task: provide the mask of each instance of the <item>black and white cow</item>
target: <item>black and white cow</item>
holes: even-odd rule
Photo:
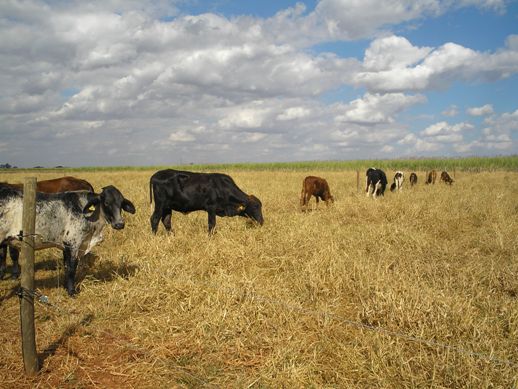
[[[388,182],[385,174],[383,170],[374,168],[369,168],[366,172],[366,193],[368,198],[372,194],[373,198],[376,198],[378,196],[383,196]]]
[[[203,210],[208,213],[208,230],[209,234],[213,233],[216,223],[216,216],[241,216],[250,218],[261,225],[263,224],[262,205],[257,197],[245,193],[238,187],[230,176],[218,173],[199,173],[166,169],[154,173],[150,180],[150,202],[155,201],[155,209],[150,219],[152,232],[156,234],[160,219],[167,231],[171,231],[172,227],[171,221],[172,211],[178,211],[186,214],[194,211]]]
[[[65,287],[70,295],[75,294],[75,276],[78,260],[91,251],[94,246],[102,240],[102,231],[105,225],[109,224],[116,230],[124,229],[125,223],[120,210],[135,214],[135,206],[123,196],[119,190],[113,186],[106,186],[100,194],[83,191],[73,191],[54,194],[36,193],[35,250],[53,247],[62,248],[65,266]],[[22,229],[23,194],[20,190],[5,186],[0,186],[0,243],[7,243],[17,249],[20,245],[19,234]],[[17,255],[12,257],[14,275],[20,274]],[[2,273],[5,269],[5,261],[0,267]]]
[[[36,191],[46,193],[56,193],[68,191],[85,191],[94,193],[93,186],[88,182],[86,180],[70,176],[69,176],[46,180],[38,180],[36,184]],[[18,258],[19,254],[17,249],[11,245],[8,249],[7,243],[0,243],[0,280],[3,276],[8,250],[9,248],[9,254],[14,258],[14,263],[18,264]],[[5,186],[9,186],[23,191],[23,184],[1,182],[0,185]],[[11,277],[16,278],[19,276],[19,269],[15,269],[18,273],[13,272]]]
[[[397,171],[395,174],[393,181],[393,182],[390,188],[391,192],[398,191],[402,190],[403,183],[404,181],[404,173],[401,171]]]

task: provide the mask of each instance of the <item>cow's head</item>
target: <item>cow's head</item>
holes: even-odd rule
[[[334,203],[334,198],[331,194],[329,188],[328,188],[324,191],[322,199],[327,203],[328,202]]]
[[[101,193],[89,196],[89,200],[83,209],[83,213],[88,213],[91,206],[95,207],[94,214],[98,214],[103,217],[105,221],[111,225],[115,229],[123,229],[125,224],[124,219],[121,214],[121,209],[127,212],[134,214],[136,211],[134,206],[129,200],[125,199],[119,190],[113,186],[108,186],[103,188]]]
[[[253,195],[249,195],[246,204],[238,206],[238,211],[240,216],[248,217],[255,221],[261,225],[263,225],[264,221],[262,213],[262,203],[258,198]]]

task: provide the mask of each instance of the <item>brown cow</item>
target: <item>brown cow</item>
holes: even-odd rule
[[[85,180],[77,178],[70,176],[65,177],[47,180],[37,181],[37,186],[36,190],[39,192],[48,193],[56,193],[68,191],[76,191],[83,190],[94,193],[94,190],[91,184]],[[3,183],[18,189],[23,190],[23,184],[11,184]]]
[[[48,193],[56,193],[70,191],[85,191],[94,193],[94,190],[91,184],[85,180],[70,176],[47,180],[37,181],[37,186],[36,190],[39,192]],[[17,278],[20,271],[18,265],[19,252],[16,248],[9,246],[9,253],[13,262],[12,278]],[[7,246],[4,242],[0,242],[0,279],[2,279],[6,268]],[[0,185],[9,186],[19,190],[23,190],[23,184],[18,184],[0,183]]]
[[[322,178],[314,176],[308,176],[304,179],[302,188],[300,202],[301,208],[307,207],[311,198],[311,196],[315,196],[317,205],[318,207],[319,199],[321,199],[326,202],[326,205],[329,205],[329,201],[334,202],[334,199],[330,192],[329,186],[326,180]]]
[[[436,170],[431,170],[431,171],[427,173],[426,180],[425,184],[435,184],[436,179],[437,175],[437,174]]]
[[[454,181],[445,170],[441,173],[440,180],[447,184],[451,185]]]
[[[417,176],[415,172],[412,172],[410,175],[409,179],[411,187],[412,186],[413,186],[417,184]]]

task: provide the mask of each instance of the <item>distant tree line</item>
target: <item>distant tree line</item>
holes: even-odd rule
[[[0,164],[0,169],[16,169],[19,167],[15,166],[14,166],[8,163],[4,163],[6,164]],[[39,166],[34,166],[33,169],[43,169],[46,167],[42,166],[37,165]],[[53,167],[56,169],[60,169],[65,168],[64,166],[60,165]]]
[[[0,169],[4,169],[17,168],[16,166],[13,166],[8,163],[4,163],[6,164],[0,164]]]

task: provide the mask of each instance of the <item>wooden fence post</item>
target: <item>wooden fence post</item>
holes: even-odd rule
[[[26,374],[33,375],[37,373],[39,368],[36,350],[34,315],[34,241],[36,211],[35,207],[36,189],[36,177],[27,177],[24,182],[22,224],[21,263],[21,288],[20,315],[22,339],[22,351],[25,370]]]
[[[358,169],[356,172],[357,188],[357,192],[360,192],[360,173]]]

